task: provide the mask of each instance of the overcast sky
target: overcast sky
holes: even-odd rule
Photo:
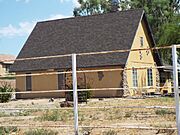
[[[18,55],[18,54],[23,46],[33,28],[37,22],[38,21],[48,20],[53,19],[65,18],[73,16],[73,11],[74,7],[78,7],[79,5],[77,1],[78,0],[0,0],[0,54],[9,54]]]

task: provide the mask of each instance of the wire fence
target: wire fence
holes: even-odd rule
[[[45,125],[29,124],[25,125],[15,124],[1,124],[0,126],[3,127],[28,127],[26,128],[33,127],[46,127],[61,128],[74,127],[75,131],[74,134],[79,134],[79,129],[77,128],[96,128],[103,129],[101,128],[118,129],[118,128],[125,129],[130,129],[153,130],[177,130],[178,128],[178,134],[180,134],[180,129],[179,124],[180,126],[179,113],[179,87],[176,85],[178,84],[177,79],[178,74],[177,74],[179,67],[177,67],[177,63],[172,65],[174,66],[159,66],[155,65],[145,66],[142,63],[140,67],[132,67],[128,68],[124,67],[109,68],[91,69],[77,69],[77,72],[76,69],[76,56],[98,55],[105,54],[119,53],[128,52],[145,51],[149,50],[150,51],[156,51],[162,49],[172,49],[173,47],[180,48],[180,45],[172,45],[174,46],[169,46],[149,48],[132,49],[122,50],[105,51],[101,52],[78,53],[74,55],[74,61],[72,61],[73,66],[71,71],[53,71],[41,73],[31,73],[30,76],[44,76],[64,74],[73,74],[73,89],[48,90],[42,90],[24,91],[4,92],[0,92],[1,96],[5,94],[26,94],[49,93],[54,93],[59,92],[57,93],[71,92],[75,95],[73,100],[74,102],[74,108],[72,107],[59,108],[45,107],[35,107],[27,108],[25,107],[21,108],[17,107],[13,108],[7,107],[3,107],[2,106],[1,111],[12,110],[73,110],[74,112],[74,118],[75,122],[74,125]],[[91,126],[84,125],[80,126],[78,124],[78,114],[77,112],[82,110],[101,109],[124,109],[122,108],[135,109],[176,109],[176,127],[162,127],[140,126],[132,125],[134,126],[124,125],[117,125]],[[83,73],[109,72],[120,71],[130,71],[135,69],[140,70],[145,70],[150,69],[148,68],[157,70],[162,69],[167,69],[174,73],[176,73],[172,75],[176,76],[176,81],[174,78],[173,85],[174,86],[151,86],[135,87],[107,88],[101,88],[77,89],[77,78],[76,74]],[[77,92],[82,91],[110,91],[115,90],[119,91],[119,90],[123,91],[135,89],[161,89],[163,88],[167,88],[174,89],[175,94],[174,92],[176,103],[176,107],[174,106],[155,106],[119,106],[91,106],[85,107],[77,106],[78,102],[78,96]],[[14,61],[22,61],[42,59],[57,58],[70,57],[73,55],[71,54],[62,54],[64,55],[46,56],[41,57],[23,58],[18,58]],[[30,75],[26,74],[22,73],[23,74],[12,74],[8,76],[10,77],[25,77]],[[171,53],[174,57],[176,55],[176,51]],[[2,79],[8,77],[6,76],[1,76],[0,78]],[[175,61],[177,62],[177,58],[173,58],[173,62]],[[6,61],[13,61],[11,60],[3,60]]]

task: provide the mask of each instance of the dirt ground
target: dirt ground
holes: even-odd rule
[[[87,104],[83,103],[79,104],[79,130],[81,135],[88,135],[84,133],[89,131],[89,135],[154,135],[156,134],[161,135],[176,135],[178,131],[168,129],[164,130],[159,128],[175,128],[175,108],[166,109],[158,108],[153,109],[141,108],[127,108],[125,107],[140,106],[163,106],[174,107],[174,99],[166,97],[160,97],[158,98],[134,99],[113,98],[107,99],[90,99]],[[49,99],[35,99],[33,100],[23,100],[11,101],[8,103],[1,103],[0,106],[1,109],[0,114],[0,125],[5,127],[12,126],[16,128],[16,131],[8,134],[27,135],[26,131],[27,132],[37,128],[55,131],[58,132],[58,135],[73,135],[73,126],[74,122],[73,115],[73,108],[61,108],[59,103],[65,100],[63,99],[55,99],[54,102],[49,102]],[[142,129],[135,129],[135,127],[144,127],[157,128],[149,130]],[[116,108],[102,108],[105,107],[110,107],[112,106],[116,106]],[[85,127],[81,128],[81,126],[91,126],[93,127]],[[2,108],[10,108],[9,110],[5,110]],[[64,125],[66,127],[58,127],[60,125]],[[102,128],[97,128],[92,126],[97,126]],[[69,127],[67,127],[65,125],[72,125]],[[47,108],[51,108],[48,112]],[[12,108],[19,108],[18,110]],[[93,108],[95,107],[101,107],[99,108]],[[104,125],[107,128],[103,128]],[[120,128],[114,128],[118,126]],[[132,127],[129,129],[126,127]],[[113,128],[109,128],[112,126]]]

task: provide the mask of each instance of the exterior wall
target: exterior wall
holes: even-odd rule
[[[101,72],[100,70],[100,72],[82,73],[78,73],[77,77],[78,82],[78,86],[80,87],[92,89],[105,88],[122,88],[122,71],[105,71]],[[99,90],[95,90],[91,92],[93,98],[94,97],[122,97],[123,95],[123,94],[122,90],[103,90],[105,91]],[[67,82],[69,82],[68,86],[69,85],[72,83],[72,76],[70,75],[69,74],[66,78]],[[103,70],[104,69],[109,69],[107,68],[113,69],[120,68],[122,67],[102,67]],[[93,70],[93,68],[92,68],[90,69],[84,69],[87,70]],[[95,69],[101,69],[102,68],[94,68]],[[81,70],[83,70],[82,68]]]
[[[58,75],[55,74],[51,75],[42,75],[34,76],[30,77],[32,78],[32,91],[44,91],[53,90],[57,90],[58,87],[57,76]],[[33,94],[35,93],[31,94],[17,94],[17,98],[33,98],[50,97],[59,97],[63,96],[63,93],[61,92],[54,92],[52,93],[39,93]],[[21,77],[16,77],[16,91],[26,91],[26,77],[24,76],[19,76]],[[51,73],[49,72],[31,72],[32,74],[35,73]],[[16,75],[24,75],[27,73],[19,73]]]
[[[151,51],[149,50],[142,50],[140,51],[131,51],[129,54],[129,56],[126,64],[126,68],[140,68],[144,66],[145,67],[152,67],[153,85],[152,87],[156,87],[158,85],[157,82],[158,81],[157,77],[158,71],[157,69],[153,69],[156,65]],[[142,48],[143,49],[148,48],[152,45],[149,44],[151,43],[149,38],[147,32],[144,22],[142,21],[139,25],[133,42],[131,50],[132,49],[138,49]],[[146,87],[148,86],[147,77],[147,69],[137,69],[138,87],[129,90],[131,95],[146,93],[156,92],[156,89],[152,88],[144,89],[142,89],[142,87]],[[127,85],[129,88],[133,87],[133,81],[132,74],[132,70],[127,70],[127,74],[126,72],[127,78]],[[143,37],[143,46],[141,46],[140,37]]]
[[[0,77],[2,76],[6,76],[7,78],[1,78],[3,79],[0,78],[0,87],[1,87],[5,84],[6,84],[10,85],[14,90],[16,86],[15,85],[15,79],[10,78],[12,79],[8,79],[8,71],[7,73],[6,69],[5,64],[0,62]]]
[[[7,64],[2,62],[0,62],[0,76],[6,75],[10,72],[6,71],[6,65],[12,65],[12,62],[11,64]]]
[[[2,63],[0,63],[0,76],[2,76],[6,74],[7,73],[5,67],[6,66]]]
[[[25,91],[26,87],[26,83],[25,78],[24,76],[17,76],[16,79],[16,91],[20,92],[21,91]],[[23,75],[23,73],[16,73],[16,75]]]
[[[122,87],[122,71],[115,71],[111,72],[104,72],[84,73],[78,73],[77,77],[78,79],[78,85],[82,88],[88,88],[92,89],[97,88],[118,88]],[[58,90],[58,75],[56,74],[54,75],[48,75],[36,76],[32,76],[32,91],[39,91],[54,90]],[[96,90],[98,91],[92,91],[92,97],[122,97],[123,93],[122,90],[108,90],[102,91]],[[33,94],[17,94],[17,98],[33,98],[52,97],[65,97],[65,93],[63,92],[57,92],[53,93],[49,93]],[[22,77],[17,77],[16,80],[16,90],[19,91],[26,91],[26,77],[24,76]],[[66,86],[69,86],[69,88],[66,87],[66,89],[71,89],[72,79],[72,75],[70,74],[66,74]],[[93,68],[89,69],[85,69],[88,70],[99,69],[97,68]],[[107,67],[110,68],[121,68],[119,67]],[[22,75],[25,73],[18,73],[18,75]],[[43,73],[47,73],[45,72],[40,72]],[[106,67],[102,67],[103,69]],[[38,72],[34,72],[32,73],[36,73]]]
[[[3,73],[2,63],[0,63],[0,76],[3,75],[4,71]]]

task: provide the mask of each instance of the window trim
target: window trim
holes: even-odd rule
[[[137,69],[134,69],[133,67],[132,72],[132,77],[133,87],[138,87],[138,74]]]
[[[152,73],[152,71],[153,73],[152,68],[148,68],[147,71],[147,86],[153,86],[153,77]]]

